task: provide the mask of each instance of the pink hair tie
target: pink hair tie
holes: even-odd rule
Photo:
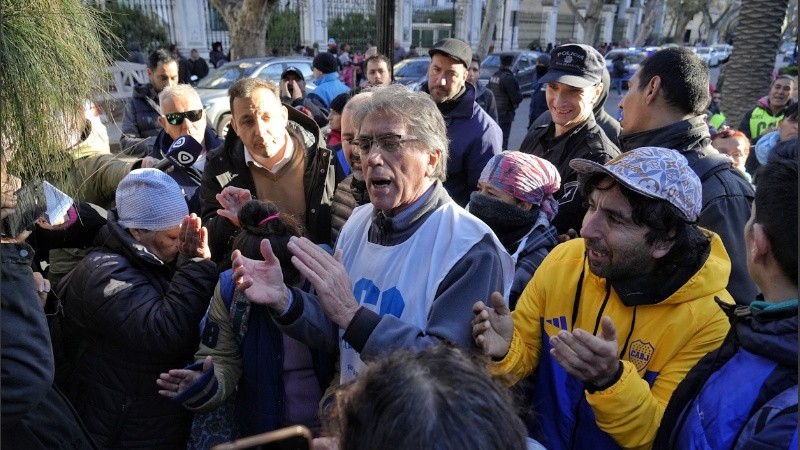
[[[261,221],[260,221],[258,225],[260,226],[271,220],[279,218],[279,214],[277,213],[269,216],[268,216]]]

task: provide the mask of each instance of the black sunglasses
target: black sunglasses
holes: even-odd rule
[[[188,118],[192,122],[196,122],[200,120],[203,116],[203,109],[198,109],[184,112],[180,112],[165,114],[165,117],[168,123],[172,125],[179,125],[183,123],[184,118]]]

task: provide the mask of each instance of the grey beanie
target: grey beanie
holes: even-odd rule
[[[184,217],[189,213],[187,203],[180,187],[170,176],[160,170],[148,168],[131,171],[119,184],[116,191],[116,207],[119,224],[124,228],[131,228],[155,231],[170,229],[180,225]]]

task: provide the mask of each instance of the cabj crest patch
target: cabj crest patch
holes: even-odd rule
[[[654,347],[648,342],[642,342],[640,339],[631,343],[629,353],[629,360],[636,367],[637,371],[641,371],[646,368],[654,352]]]

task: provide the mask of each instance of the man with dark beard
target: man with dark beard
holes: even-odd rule
[[[520,295],[545,257],[559,243],[556,229],[550,223],[558,211],[558,203],[553,196],[560,188],[560,176],[555,166],[542,158],[514,151],[494,156],[483,170],[478,183],[478,191],[472,193],[468,210],[491,228],[512,257],[515,265],[515,272],[511,290],[507,295],[510,310],[514,310]]]
[[[670,148],[642,147],[623,154],[602,165],[587,159],[572,160],[571,167],[580,173],[579,186],[589,205],[584,218],[581,237],[560,244],[545,258],[521,296],[514,312],[510,313],[500,293],[491,294],[492,309],[478,301],[474,306],[473,334],[477,346],[495,359],[489,366],[493,373],[508,374],[512,384],[535,372],[534,400],[530,433],[547,448],[592,448],[597,450],[625,448],[648,448],[654,444],[656,432],[674,388],[702,356],[720,346],[729,328],[727,317],[713,300],[734,303],[726,288],[731,263],[719,237],[694,225],[702,206],[701,182],[684,157]]]

